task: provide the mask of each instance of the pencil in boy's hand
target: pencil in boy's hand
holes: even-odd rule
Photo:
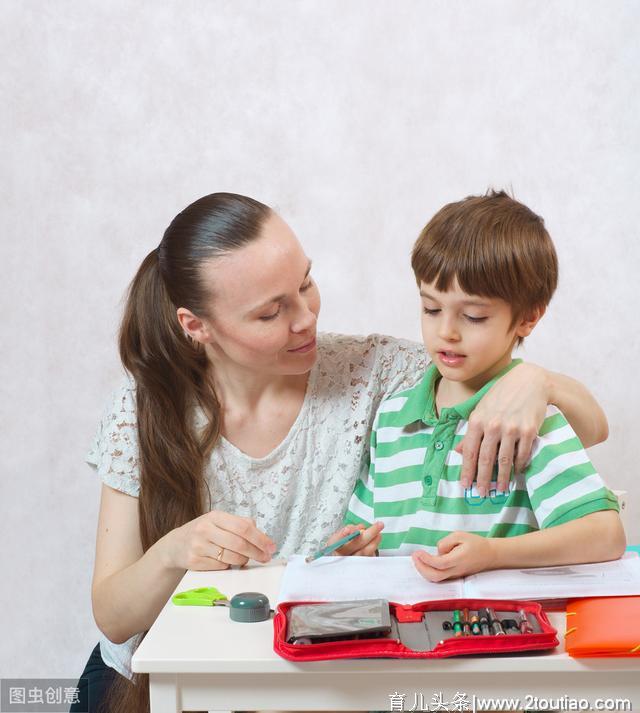
[[[313,561],[323,556],[329,555],[361,534],[361,530],[356,530],[312,555],[310,555],[305,558],[305,562],[308,563]]]

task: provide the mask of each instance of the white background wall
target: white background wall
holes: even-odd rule
[[[324,299],[321,329],[359,333],[377,331],[419,339],[417,302],[407,254],[421,226],[445,202],[503,185],[545,217],[561,258],[561,284],[547,317],[526,346],[526,358],[576,376],[590,386],[610,415],[610,441],[592,450],[593,460],[614,486],[628,489],[636,517],[629,538],[639,543],[637,412],[640,400],[637,278],[640,266],[638,236],[639,82],[639,2],[535,1],[438,2],[425,0],[280,0],[127,2],[2,0],[0,87],[2,301],[0,534],[2,556],[0,676],[78,676],[97,637],[90,600],[99,481],[82,461],[106,398],[120,376],[115,340],[123,292],[143,256],[156,245],[174,213],[196,198],[217,189],[246,193],[277,207],[298,233],[313,261]]]

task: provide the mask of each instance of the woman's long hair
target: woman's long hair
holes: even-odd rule
[[[195,201],[175,217],[165,232],[160,245],[145,257],[129,288],[119,336],[120,357],[125,368],[134,377],[139,451],[140,490],[138,503],[141,542],[145,552],[165,534],[206,512],[204,465],[218,438],[220,429],[220,406],[211,384],[209,363],[203,347],[186,337],[177,319],[176,309],[183,306],[202,319],[208,317],[213,295],[212,286],[205,283],[202,267],[205,262],[240,248],[259,237],[262,226],[272,212],[266,205],[247,197],[226,193],[215,193]],[[121,676],[110,689],[105,708],[110,713],[142,713],[149,710],[148,675],[134,674],[133,684]],[[207,426],[198,434],[194,427],[194,409],[198,405],[207,417]]]

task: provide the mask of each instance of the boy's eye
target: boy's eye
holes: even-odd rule
[[[479,323],[483,322],[487,320],[487,317],[476,317],[468,315],[465,315],[465,318],[469,321],[473,323]]]
[[[424,313],[428,315],[434,315],[440,312],[440,309],[430,309],[426,307],[424,307],[423,310]]]

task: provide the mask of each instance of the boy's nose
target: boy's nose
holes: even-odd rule
[[[449,341],[458,341],[460,337],[459,333],[453,321],[445,319],[441,321],[439,332],[439,336],[443,339]]]

